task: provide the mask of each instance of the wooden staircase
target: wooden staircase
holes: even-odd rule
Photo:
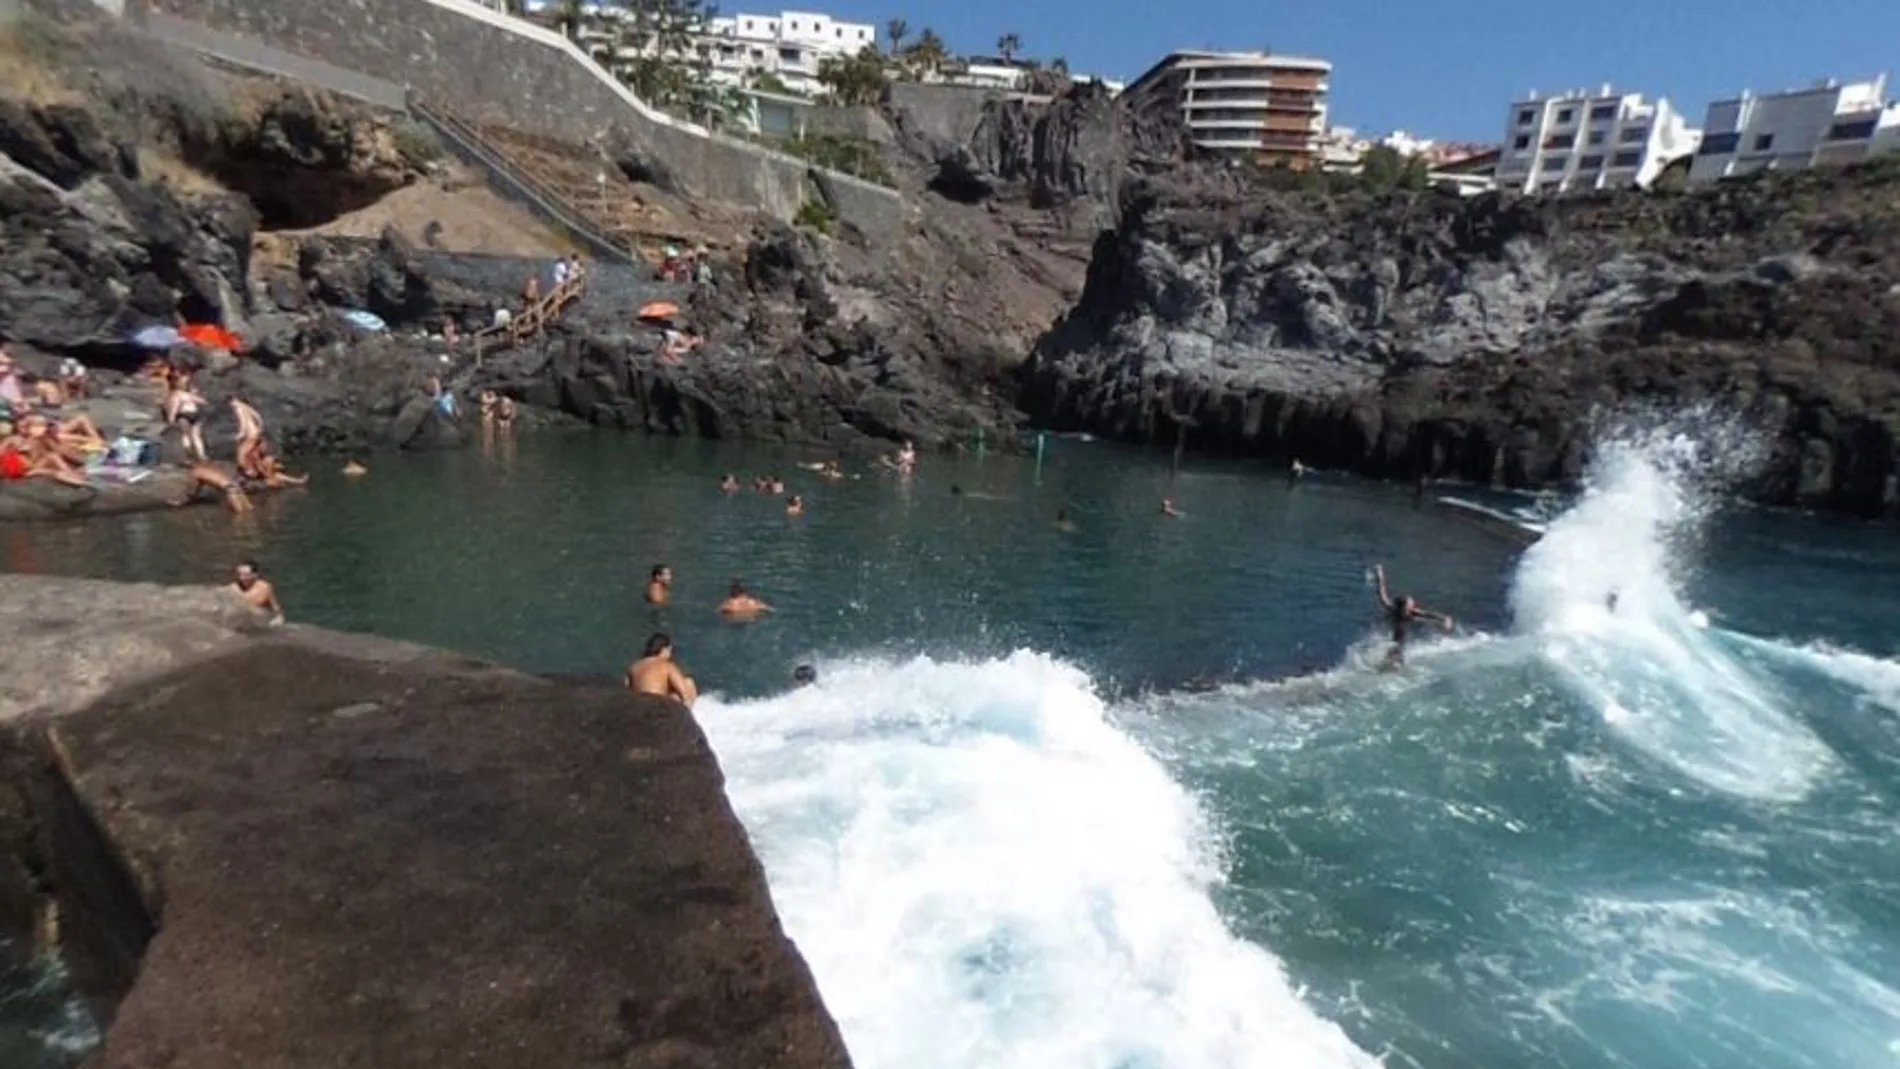
[[[473,334],[477,367],[486,353],[515,346],[541,333],[549,323],[559,318],[565,309],[580,299],[585,287],[588,271],[584,264],[558,285],[509,319],[507,323],[486,328]]]

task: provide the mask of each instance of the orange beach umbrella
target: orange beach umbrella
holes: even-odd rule
[[[204,347],[219,349],[235,352],[241,349],[242,342],[237,336],[224,328],[214,324],[192,323],[180,327],[178,332],[182,338]]]

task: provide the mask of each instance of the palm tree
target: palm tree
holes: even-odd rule
[[[908,23],[903,18],[892,18],[887,22],[886,29],[892,55],[898,55],[902,50],[902,42],[909,33]]]
[[[907,54],[913,66],[920,74],[938,72],[949,57],[949,52],[943,40],[932,28],[926,27],[920,34],[916,42],[910,48]]]
[[[1016,52],[1021,49],[1022,43],[1019,35],[1013,32],[1008,32],[1000,35],[996,43],[996,48],[1006,64],[1011,62]]]
[[[571,40],[577,39],[586,15],[586,7],[585,0],[560,0],[558,7],[558,17],[564,32]]]

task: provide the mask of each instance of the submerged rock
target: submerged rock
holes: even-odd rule
[[[805,965],[777,923],[759,864],[723,795],[718,765],[686,710],[611,687],[550,682],[423,647],[301,628],[269,629],[219,591],[0,576],[0,603],[19,618],[0,660],[0,715],[15,725],[0,758],[12,781],[0,814],[0,899],[17,937],[28,936],[22,904],[58,902],[57,944],[110,1025],[93,1065],[487,1067],[610,1065],[844,1067],[849,1061]]]

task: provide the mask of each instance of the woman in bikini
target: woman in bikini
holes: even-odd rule
[[[209,459],[203,436],[202,423],[207,405],[205,399],[192,388],[190,371],[179,371],[172,374],[169,390],[164,402],[164,411],[167,423],[179,429],[187,454],[200,463]]]

